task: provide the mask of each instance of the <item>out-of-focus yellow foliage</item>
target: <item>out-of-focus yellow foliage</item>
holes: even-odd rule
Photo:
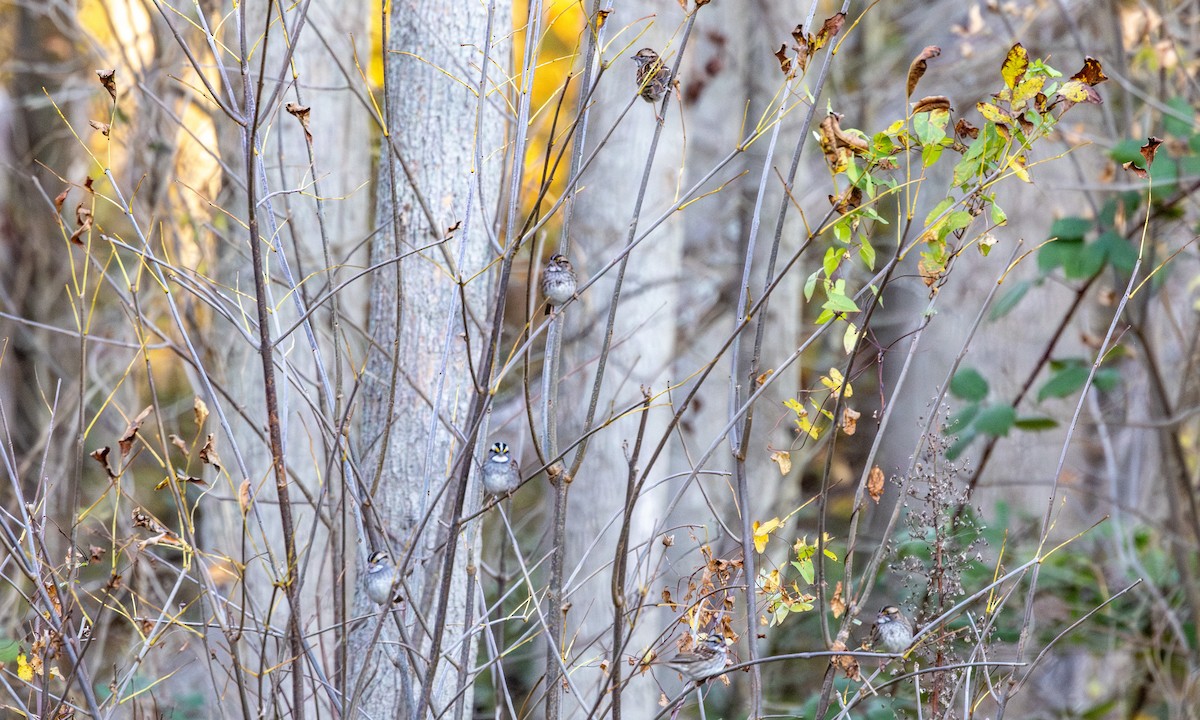
[[[527,205],[535,201],[546,160],[546,148],[551,139],[551,130],[562,87],[572,69],[579,71],[576,60],[583,47],[585,16],[583,4],[578,0],[548,0],[544,5],[540,36],[531,39],[537,43],[532,90],[529,137],[525,155],[526,172],[522,195]],[[528,35],[528,0],[516,0],[513,13],[514,45],[512,89],[519,89],[524,81],[520,67],[527,43],[531,40]],[[574,79],[569,89],[553,131],[555,145],[550,162],[557,153],[575,115],[575,100],[580,89],[579,79]],[[565,163],[560,165],[543,204],[547,208],[561,195],[569,170]]]

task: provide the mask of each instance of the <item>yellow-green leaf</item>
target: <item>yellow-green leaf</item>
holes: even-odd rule
[[[1020,43],[1016,43],[1011,48],[1002,66],[1002,74],[1005,84],[1009,88],[1015,88],[1016,84],[1022,79],[1029,66],[1028,53]]]

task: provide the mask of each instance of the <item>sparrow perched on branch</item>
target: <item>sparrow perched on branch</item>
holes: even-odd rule
[[[667,666],[683,675],[688,682],[701,682],[705,679],[722,673],[726,665],[728,652],[725,639],[719,635],[700,633],[692,650],[677,654],[666,662]]]
[[[482,466],[482,480],[485,491],[489,494],[498,496],[510,493],[519,486],[521,478],[517,459],[510,456],[509,447],[505,442],[497,442],[490,448],[490,457]]]
[[[577,279],[571,263],[568,258],[561,254],[555,254],[550,259],[543,271],[541,279],[541,286],[542,292],[547,302],[546,314],[549,315],[554,307],[564,303],[576,294]]]
[[[369,557],[364,583],[367,594],[371,601],[377,604],[384,605],[394,603],[393,586],[395,582],[395,568],[388,553],[384,551],[375,551]]]
[[[912,642],[914,634],[914,627],[912,621],[903,614],[897,606],[887,605],[880,610],[871,631],[869,642],[871,647],[877,651],[892,653],[900,653],[907,649]]]
[[[666,67],[657,52],[650,48],[642,48],[632,58],[636,64],[636,79],[641,97],[648,102],[657,103],[661,101],[670,87],[673,79],[670,69]],[[655,110],[656,117],[661,124],[662,120]]]

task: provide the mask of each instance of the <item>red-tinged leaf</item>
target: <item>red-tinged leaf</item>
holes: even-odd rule
[[[1138,150],[1146,161],[1146,167],[1149,168],[1154,162],[1156,151],[1163,141],[1154,136],[1147,138],[1147,143]]]
[[[821,29],[816,35],[811,44],[811,51],[814,52],[825,45],[827,41],[838,34],[843,27],[846,17],[845,13],[839,12],[824,21]]]
[[[793,66],[791,58],[788,56],[786,44],[781,44],[780,48],[774,54],[778,61],[782,72],[788,78],[793,77]]]
[[[1071,77],[1071,80],[1077,80],[1089,86],[1093,86],[1102,82],[1108,79],[1103,72],[1100,62],[1090,56],[1085,58],[1085,63],[1081,70]]]
[[[1006,86],[1011,89],[1022,79],[1028,68],[1029,63],[1027,51],[1020,43],[1016,43],[1010,49],[1002,66],[1001,72]]]
[[[910,65],[907,78],[906,97],[910,97],[918,83],[925,73],[927,69],[927,60],[940,56],[941,52],[940,47],[931,45],[924,48],[920,54],[914,58]]]
[[[964,118],[960,118],[957,122],[954,129],[957,137],[969,137],[972,139],[977,139],[979,134],[979,129],[973,125]]]
[[[1132,173],[1137,177],[1141,179],[1145,179],[1149,177],[1149,174],[1147,170],[1138,167],[1131,161],[1122,164],[1122,168],[1127,171]]]

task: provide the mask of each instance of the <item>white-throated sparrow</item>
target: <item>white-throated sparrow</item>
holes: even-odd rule
[[[695,638],[695,644],[690,651],[678,653],[666,662],[667,666],[683,675],[688,682],[700,682],[710,677],[721,674],[726,666],[728,651],[725,639],[719,635],[700,633]]]
[[[665,65],[656,51],[647,47],[638,51],[632,58],[637,65],[636,78],[640,96],[649,103],[656,103],[661,101],[671,85],[672,81],[672,75],[670,69]],[[655,110],[656,117],[661,124],[662,120]]]
[[[577,279],[571,263],[568,258],[561,254],[555,254],[550,259],[543,271],[541,279],[541,287],[543,295],[547,302],[546,314],[550,314],[553,307],[564,303],[575,295],[577,284]]]
[[[871,631],[869,643],[872,649],[880,652],[895,653],[900,653],[907,649],[911,643],[914,635],[914,627],[912,621],[903,614],[898,607],[889,604],[880,610]]]
[[[394,602],[393,589],[395,582],[395,568],[388,553],[384,551],[375,551],[369,557],[364,583],[368,597],[376,604],[384,605]]]
[[[505,495],[516,489],[520,483],[520,477],[519,464],[516,458],[510,456],[509,447],[505,442],[495,442],[490,450],[490,457],[482,466],[482,480],[485,491],[492,495]]]

